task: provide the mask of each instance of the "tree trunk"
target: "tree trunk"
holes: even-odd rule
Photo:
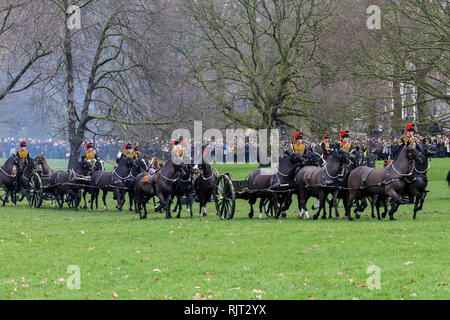
[[[391,123],[392,127],[394,131],[397,135],[401,135],[403,133],[401,132],[402,126],[402,110],[401,87],[401,82],[395,79],[399,79],[399,72],[397,68],[394,68],[394,72],[393,76],[394,76],[392,92],[394,108],[393,111],[393,115]]]
[[[426,105],[426,93],[420,86],[416,86],[417,90],[417,109],[418,127],[418,131],[422,134],[423,134],[428,131],[428,120],[427,122],[428,117]],[[427,72],[421,72],[417,74],[419,75],[420,80],[423,84],[427,75]]]
[[[67,99],[68,121],[68,134],[70,146],[70,155],[69,160],[68,169],[72,169],[75,165],[78,160],[79,155],[81,151],[81,146],[84,137],[80,137],[77,132],[77,120],[75,100],[74,85],[74,72],[72,51],[71,40],[71,33],[66,24],[65,29],[65,36],[63,45],[66,61],[67,85]],[[66,22],[69,17],[66,13]]]

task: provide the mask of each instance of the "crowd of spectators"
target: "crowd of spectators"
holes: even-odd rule
[[[27,138],[8,137],[4,138],[0,138],[0,157],[7,157],[18,150],[20,141],[27,141],[27,148],[33,157],[44,152],[47,158],[52,159],[65,159],[69,157],[69,144],[66,140],[60,139],[47,139]],[[399,139],[376,137],[371,138],[367,137],[362,139],[350,139],[352,147],[356,148],[357,146],[375,154],[378,160],[392,160],[396,159],[400,148]],[[156,138],[139,144],[140,151],[150,156],[155,154],[163,161],[169,159],[173,144],[172,140]],[[100,158],[107,160],[115,160],[119,152],[123,150],[127,141],[119,141],[107,138],[97,138],[95,142],[95,148]],[[223,161],[230,159],[237,161],[238,153],[235,145],[213,139],[209,141],[205,141],[202,146],[202,153],[208,145],[211,152],[211,156],[214,157],[216,150],[222,150],[223,154]],[[436,157],[450,157],[450,136],[440,135],[434,136],[416,136],[416,142],[420,143],[424,142],[434,144],[438,151]],[[259,148],[256,141],[247,138],[245,142],[245,161],[249,162],[259,161],[259,158],[253,159],[254,152],[251,151]],[[309,141],[305,137],[304,142],[308,149],[313,148],[320,150],[321,141]],[[281,150],[288,149],[291,142],[288,138],[281,141]],[[194,156],[194,146],[192,141],[191,148],[191,155]],[[258,151],[255,155],[259,155]]]

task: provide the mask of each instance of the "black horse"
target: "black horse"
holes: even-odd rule
[[[297,186],[297,192],[299,211],[299,217],[303,218],[304,213],[309,220],[309,214],[306,206],[308,199],[312,196],[319,199],[319,211],[312,217],[315,221],[318,217],[323,209],[322,219],[326,219],[326,211],[325,204],[328,194],[332,194],[333,199],[337,199],[337,194],[341,183],[345,173],[344,167],[350,165],[354,160],[354,156],[342,149],[336,144],[330,145],[330,154],[328,158],[328,162],[322,167],[316,167],[308,166],[301,169],[297,172],[295,179]]]
[[[199,217],[201,217],[203,212],[203,217],[207,216],[206,206],[208,202],[210,202],[212,196],[215,189],[217,178],[217,171],[213,170],[210,164],[204,162],[198,165],[199,173],[194,179],[193,183],[194,189],[199,201]]]
[[[144,154],[144,156],[139,156],[133,160],[133,165],[131,171],[131,175],[130,179],[127,180],[126,186],[128,189],[129,200],[130,208],[129,206],[129,211],[133,211],[134,195],[134,186],[136,179],[136,177],[140,174],[144,172],[148,172],[150,168],[150,166],[147,158]],[[122,201],[125,202],[125,197],[123,197]]]
[[[281,213],[288,204],[290,197],[290,195],[273,192],[268,192],[269,189],[277,190],[293,188],[295,183],[294,180],[296,170],[303,165],[306,159],[306,155],[298,154],[293,152],[285,151],[282,157],[280,157],[278,166],[275,168],[273,172],[266,169],[258,169],[251,172],[247,179],[247,185],[250,192],[249,193],[248,201],[250,205],[250,211],[248,215],[250,219],[254,217],[254,210],[253,206],[259,197],[260,199],[260,206],[259,204],[260,213],[259,218],[262,218],[262,206],[268,201],[270,201],[274,209],[275,218],[278,218]]]
[[[346,215],[349,220],[352,220],[351,213],[351,209],[353,201],[375,194],[391,197],[391,208],[389,212],[390,220],[394,220],[394,214],[401,203],[401,195],[404,194],[405,178],[411,176],[413,161],[421,163],[424,161],[419,157],[419,151],[415,148],[406,145],[400,152],[396,160],[384,168],[372,168],[364,166],[357,168],[351,172],[348,180],[349,192],[349,196],[345,204]]]
[[[181,200],[184,195],[187,201],[186,205],[192,219],[193,218],[192,203],[193,201],[192,194],[194,190],[193,181],[193,170],[191,165],[187,165],[188,170],[179,174],[177,180],[174,184],[174,199],[177,198],[176,205],[173,211],[174,212],[178,211],[177,218],[180,218],[182,207],[182,202]]]
[[[15,190],[23,195],[22,196],[19,200],[21,202],[26,195],[26,192],[29,188],[29,179],[32,173],[36,171],[37,171],[38,167],[37,163],[34,158],[30,158],[25,165],[21,166],[21,167],[17,174],[18,182],[18,188]]]
[[[83,190],[82,197],[83,195],[84,204],[83,208],[86,209],[88,208],[87,204],[86,195],[87,193],[92,194],[93,192],[93,187],[84,187]],[[102,160],[97,160],[94,165],[93,168],[93,172],[100,171],[105,171],[105,169],[104,164]],[[98,209],[98,198],[99,197],[95,198],[97,211]],[[92,203],[93,199],[92,198],[92,196],[90,202]],[[90,208],[90,211],[92,211],[92,205]]]
[[[81,201],[81,194],[80,192],[83,184],[85,184],[90,173],[91,173],[92,167],[91,162],[84,160],[76,163],[74,168],[68,171],[57,171],[52,174],[50,178],[50,186],[48,189],[48,193],[53,193],[61,210],[64,204],[64,200],[65,194],[72,199],[74,199],[74,204],[75,210],[78,210],[78,207]]]
[[[412,175],[406,179],[406,185],[405,187],[406,193],[415,199],[414,204],[414,210],[413,219],[416,219],[416,215],[418,211],[422,210],[425,198],[427,194],[428,190],[426,189],[428,184],[427,172],[429,169],[429,159],[433,157],[438,151],[435,146],[426,144],[421,147],[419,156],[422,160],[422,162],[416,162],[413,167]]]
[[[95,171],[92,175],[90,181],[91,188],[89,190],[91,194],[91,211],[95,200],[98,210],[98,197],[101,189],[103,192],[102,200],[103,202],[105,211],[108,211],[106,200],[107,192],[112,191],[118,204],[117,206],[121,213],[123,210],[123,200],[127,183],[131,178],[131,169],[134,163],[132,158],[123,156],[119,159],[117,167],[112,172],[100,171]]]
[[[18,156],[12,155],[5,163],[0,169],[0,185],[5,191],[5,196],[3,200],[3,205],[4,207],[10,194],[11,200],[13,206],[17,205],[16,204],[16,192],[18,185],[17,173],[22,170],[23,164]],[[14,173],[14,168],[17,170]]]

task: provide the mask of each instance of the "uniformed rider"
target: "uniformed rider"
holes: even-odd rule
[[[341,140],[339,144],[341,148],[348,152],[350,152],[351,148],[351,144],[349,142],[349,131],[347,130],[342,130],[340,133]]]
[[[26,148],[26,143],[25,141],[21,141],[19,145],[20,147],[20,148],[16,153],[16,154],[24,164],[28,164],[31,159],[31,158],[27,149]]]

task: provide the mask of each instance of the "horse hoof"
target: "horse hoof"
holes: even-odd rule
[[[355,217],[358,221],[360,218],[360,214],[355,214]]]
[[[248,215],[249,219],[252,219],[254,215],[253,213],[249,213]]]
[[[394,217],[390,217],[390,221],[395,221],[396,219]]]
[[[349,217],[347,217],[348,221],[353,221],[353,218]]]
[[[343,219],[339,216],[336,216],[335,218],[336,220],[340,220]]]
[[[322,220],[326,220],[326,216],[322,216],[321,218]]]

